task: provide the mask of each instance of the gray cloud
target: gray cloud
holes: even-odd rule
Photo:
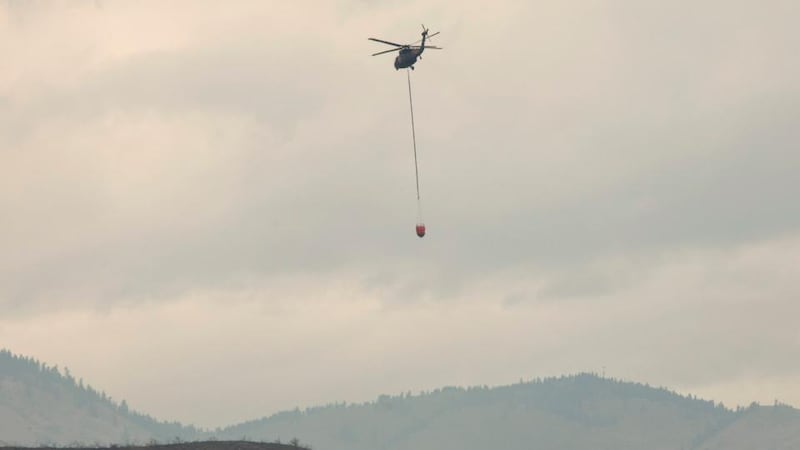
[[[395,322],[397,315],[466,308],[461,321],[479,321],[487,312],[474,304],[505,310],[492,319],[493,346],[570,330],[568,325],[585,326],[562,344],[535,344],[515,367],[512,356],[494,362],[526,372],[541,366],[557,372],[604,363],[584,351],[589,342],[603,342],[609,350],[600,353],[633,376],[652,376],[691,387],[737,377],[788,376],[799,369],[789,362],[798,349],[785,322],[799,289],[783,274],[760,270],[760,261],[793,261],[779,250],[800,233],[800,209],[792,195],[800,189],[796,176],[800,87],[795,2],[777,0],[755,5],[714,1],[646,5],[627,1],[549,5],[507,1],[486,10],[479,2],[337,3],[328,5],[244,3],[222,10],[213,3],[138,4],[103,3],[101,8],[63,4],[2,6],[0,85],[0,248],[0,306],[4,320],[51,320],[52,315],[140,308],[159,314],[193,296],[235,297],[232,308],[243,308],[241,296],[278,309],[282,298],[321,297],[348,310],[376,298],[368,318],[393,330],[383,343],[395,346],[410,322]],[[424,214],[430,235],[420,242],[413,234],[416,211],[405,74],[392,69],[390,57],[368,57],[379,45],[364,39],[373,35],[395,40],[415,40],[419,19],[441,32],[442,53],[426,54],[413,75]],[[530,336],[514,316],[553,312],[586,318]],[[431,330],[431,349],[469,353],[476,336],[463,329],[455,343]],[[759,244],[766,250],[732,277],[720,268]],[[484,368],[488,361],[453,356],[474,371],[499,382],[509,375]],[[435,381],[460,376],[444,367],[419,368]],[[347,354],[357,353],[351,341],[334,332]],[[681,297],[682,308],[671,309],[664,293]],[[377,393],[387,386],[377,379],[363,380]],[[743,290],[748,294],[732,305],[723,300]],[[682,272],[688,257],[697,272]],[[764,324],[781,319],[781,332]],[[598,327],[584,316],[601,314]],[[756,372],[740,352],[765,370]]]

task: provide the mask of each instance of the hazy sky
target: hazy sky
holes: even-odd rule
[[[800,4],[796,0],[738,1],[723,0],[413,1],[337,1],[3,2],[0,16],[0,346],[62,367],[138,409],[161,418],[215,427],[292,408],[451,385],[500,384],[585,370],[666,387],[735,405],[775,399],[800,406],[800,99]],[[416,210],[406,75],[392,67],[392,56],[368,56],[385,48],[367,36],[405,42],[417,40],[422,22],[441,34],[412,74],[426,238],[415,237]]]

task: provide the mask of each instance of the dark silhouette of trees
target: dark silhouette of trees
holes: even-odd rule
[[[128,403],[124,400],[117,403],[109,395],[86,384],[82,378],[76,379],[68,368],[64,368],[62,372],[57,365],[49,366],[33,358],[13,354],[10,350],[0,348],[0,380],[5,379],[17,381],[22,385],[31,405],[36,405],[35,398],[37,392],[46,393],[80,410],[86,411],[89,416],[99,417],[101,411],[110,411],[148,431],[157,439],[169,439],[177,436],[183,439],[192,439],[201,434],[201,430],[175,422],[158,421],[150,416],[130,410]]]

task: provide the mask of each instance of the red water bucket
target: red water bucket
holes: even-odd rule
[[[426,228],[424,224],[421,223],[416,225],[416,232],[417,236],[421,238],[425,236],[426,232]]]

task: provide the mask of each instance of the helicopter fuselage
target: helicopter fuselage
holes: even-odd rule
[[[413,66],[417,61],[419,57],[422,52],[422,49],[403,48],[400,51],[394,62],[394,67],[398,70],[402,68],[407,68],[409,67],[413,69]]]

